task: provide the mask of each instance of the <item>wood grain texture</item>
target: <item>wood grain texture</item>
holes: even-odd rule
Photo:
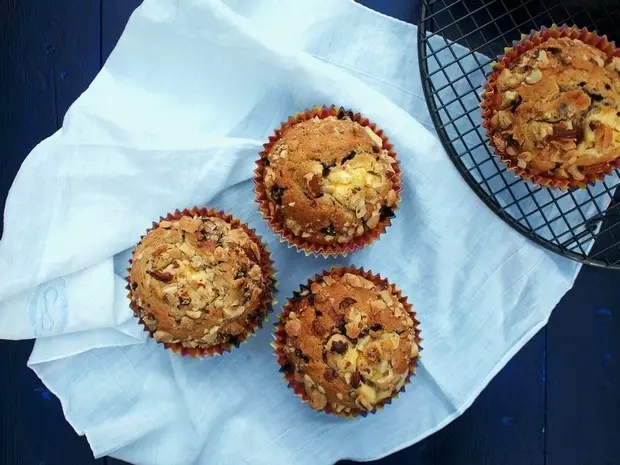
[[[546,432],[548,465],[620,465],[620,273],[584,267],[574,287],[564,298],[554,311],[548,325],[547,370],[547,425]]]
[[[2,49],[0,56],[0,113],[0,140],[3,144],[0,159],[0,211],[3,212],[7,192],[24,158],[37,143],[50,135],[61,126],[62,119],[69,105],[83,92],[99,70],[100,56],[100,0],[42,0],[38,1],[4,0],[0,2],[0,42]]]
[[[4,212],[4,204],[7,192],[24,158],[37,143],[57,130],[68,107],[93,79],[99,67],[99,49],[100,7],[99,0],[43,0],[37,1],[1,0],[0,8],[0,212]],[[58,400],[48,392],[26,364],[33,343],[29,341],[12,342],[0,340],[0,465],[82,465],[103,464],[104,460],[95,460],[85,439],[76,435],[69,424],[64,420]]]
[[[507,465],[544,464],[545,382],[543,375],[544,369],[545,333],[543,329],[533,338],[522,349],[490,383],[470,409],[452,423],[436,434],[435,463],[443,465]]]
[[[33,347],[33,341],[0,341],[0,464],[5,465],[104,465],[104,459],[95,460],[86,439],[77,435],[70,425],[64,420],[60,402],[44,386],[34,373],[25,365]]]

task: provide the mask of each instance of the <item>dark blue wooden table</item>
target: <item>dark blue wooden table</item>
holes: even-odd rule
[[[383,465],[612,465],[620,462],[620,273],[584,268],[575,285],[556,308],[547,327],[540,331],[500,373],[465,414],[441,431],[420,443],[376,463]],[[35,144],[58,129],[67,108],[88,86],[113,48],[138,0],[0,0],[0,203],[3,211],[4,199],[22,161]],[[32,341],[0,342],[0,465],[121,465],[119,461],[110,458],[94,459],[85,439],[76,435],[64,419],[60,404],[25,365],[32,347]],[[412,23],[417,21],[416,0],[362,0],[367,6]],[[11,271],[0,269],[0,278]]]

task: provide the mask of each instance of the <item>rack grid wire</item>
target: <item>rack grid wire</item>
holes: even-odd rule
[[[595,266],[620,269],[620,189],[616,190],[620,180],[619,171],[586,188],[565,191],[534,186],[514,175],[494,153],[483,128],[480,106],[482,87],[494,61],[523,34],[556,24],[583,27],[594,30],[620,45],[620,1],[614,0],[421,0],[418,34],[418,46],[422,84],[432,120],[442,144],[458,170],[477,195],[503,220],[522,234],[544,247],[571,259]]]

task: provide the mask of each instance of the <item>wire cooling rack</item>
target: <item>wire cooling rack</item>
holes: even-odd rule
[[[443,146],[459,171],[478,196],[501,218],[518,231],[542,246],[572,259],[596,266],[620,269],[620,189],[616,190],[620,177],[617,171],[600,182],[585,189],[564,191],[535,187],[514,176],[494,154],[482,127],[479,104],[482,86],[494,60],[524,34],[553,24],[585,27],[606,35],[620,45],[620,0],[422,0],[418,36],[418,46],[422,82],[431,117]]]

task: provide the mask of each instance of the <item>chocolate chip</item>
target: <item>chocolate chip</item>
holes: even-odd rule
[[[239,340],[238,336],[230,334],[227,337],[227,342],[230,344],[236,346],[234,347],[238,347],[241,341]]]
[[[244,266],[242,265],[236,272],[235,274],[234,279],[238,279],[242,278],[246,276],[247,270],[246,266]]]
[[[378,153],[380,152],[380,148],[373,144],[372,149],[374,153]]]
[[[156,270],[148,270],[147,273],[157,280],[164,282],[170,282],[173,278],[172,274],[169,273]]]
[[[327,367],[324,372],[324,376],[325,380],[329,382],[334,380],[335,378],[336,380],[336,372],[333,368],[329,367]]]
[[[554,55],[557,55],[561,54],[561,49],[560,49],[556,47],[548,47],[546,50],[550,52]]]
[[[310,362],[310,357],[305,354],[304,354],[302,350],[298,348],[295,349],[295,354],[297,358],[304,361],[306,363]]]
[[[282,373],[288,374],[292,374],[293,373],[295,369],[293,364],[286,362],[288,363],[286,363],[280,367],[279,371]]]
[[[378,331],[382,329],[383,327],[382,325],[377,323],[370,326],[370,329],[373,331]]]
[[[336,231],[334,227],[333,223],[330,222],[329,226],[320,230],[323,233],[327,235],[332,235],[332,236],[336,235]]]
[[[335,166],[335,163],[325,163],[323,162],[321,163],[323,167],[322,174],[323,177],[327,177],[329,174],[331,167]]]
[[[360,373],[356,371],[357,372],[352,373],[350,386],[351,385],[354,388],[360,387],[359,386],[361,382],[361,378]]]
[[[512,113],[516,112],[517,109],[522,102],[523,98],[519,95],[517,95],[517,97],[511,104],[510,109]]]
[[[348,154],[344,156],[341,162],[341,164],[343,164],[350,160],[351,160],[356,156],[356,152],[357,151],[353,150],[348,153]]]
[[[348,349],[348,345],[346,342],[342,341],[334,341],[331,346],[331,351],[335,353],[342,354],[346,353],[347,349]]]
[[[588,92],[589,97],[590,95],[591,100],[595,102],[599,102],[604,100],[604,97],[599,94],[590,92]]]
[[[339,304],[339,308],[342,309],[346,309],[357,302],[356,300],[350,297],[345,297]]]
[[[581,81],[578,85],[581,87],[583,87],[587,84],[586,83],[585,81]]]
[[[576,140],[577,139],[579,134],[577,130],[575,129],[568,129],[556,126],[554,128],[553,137],[557,139],[572,139]]]
[[[132,282],[131,285],[130,284],[132,290],[133,290],[137,289],[138,285],[138,283]]]
[[[277,205],[281,205],[282,203],[282,197],[286,189],[286,188],[281,187],[277,186],[274,186],[271,190],[271,196],[273,200]]]
[[[611,85],[607,83],[605,85],[605,89],[607,90],[611,90]]]
[[[396,215],[395,214],[393,209],[385,205],[383,205],[380,210],[380,217],[383,219],[388,218],[392,218]]]
[[[317,317],[317,318],[322,316],[323,315],[321,311],[316,309],[315,310],[315,317]]]

